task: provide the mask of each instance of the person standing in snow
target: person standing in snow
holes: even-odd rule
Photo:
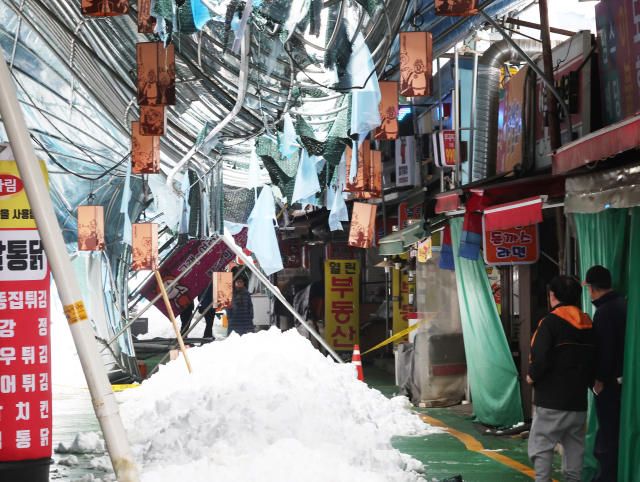
[[[226,310],[228,321],[228,327],[227,336],[231,335],[232,331],[241,335],[255,332],[253,321],[254,314],[251,296],[247,289],[248,283],[248,277],[243,273],[235,279],[232,297],[232,307]],[[234,276],[239,268],[235,267],[232,271]]]

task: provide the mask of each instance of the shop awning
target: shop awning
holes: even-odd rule
[[[459,196],[464,192],[461,190],[454,190],[436,195],[436,201],[435,212],[438,214],[449,211],[454,211],[458,209],[459,205]]]
[[[640,114],[589,134],[556,150],[552,155],[553,159],[552,163],[554,175],[563,173],[589,163],[608,158],[629,150],[640,147]]]
[[[423,223],[422,221],[411,224],[406,228],[391,234],[380,239],[379,254],[386,256],[403,254],[410,249],[411,245],[428,236],[428,234],[423,227]]]
[[[542,213],[542,206],[548,196],[538,196],[518,201],[489,207],[484,210],[484,222],[485,230],[490,231],[520,226],[526,226],[544,221],[543,220]]]

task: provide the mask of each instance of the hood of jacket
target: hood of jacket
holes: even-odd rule
[[[593,326],[589,315],[583,312],[578,307],[567,305],[561,305],[550,311],[552,313],[568,322],[575,327],[579,329],[591,329]]]

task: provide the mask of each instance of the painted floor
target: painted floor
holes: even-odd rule
[[[431,481],[462,475],[464,482],[510,482],[533,481],[534,475],[527,453],[528,441],[519,437],[505,437],[481,436],[475,424],[449,408],[421,409],[415,408],[424,420],[433,425],[449,429],[446,433],[429,435],[428,437],[395,437],[392,441],[394,447],[410,455],[424,463],[426,480]],[[390,397],[398,393],[393,376],[373,365],[364,365],[365,381],[373,388],[380,390],[385,395]],[[561,459],[557,454],[554,459],[555,480],[563,480],[560,475]]]

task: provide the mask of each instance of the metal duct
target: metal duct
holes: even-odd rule
[[[504,63],[511,61],[522,60],[517,51],[508,44],[505,39],[495,43],[485,51],[479,61],[477,80],[477,90],[476,113],[474,137],[473,180],[479,180],[495,174],[497,155],[499,99],[500,70]],[[516,44],[530,57],[542,51],[542,44],[533,40],[513,39]]]

